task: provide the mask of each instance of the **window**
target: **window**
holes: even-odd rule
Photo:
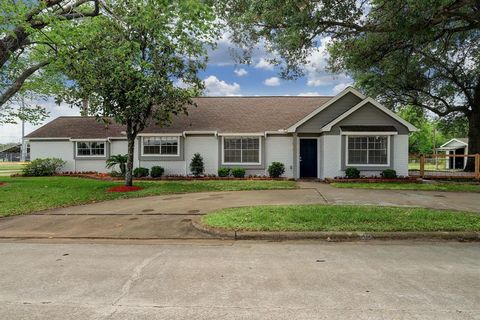
[[[175,156],[179,155],[179,147],[178,149],[179,141],[179,137],[160,137],[157,136],[153,137],[143,137],[143,155],[154,155],[171,156]]]
[[[388,157],[388,150],[389,140],[388,136],[347,136],[348,143],[347,148],[347,165],[388,165],[389,160]]]
[[[260,137],[224,137],[223,144],[223,163],[231,163],[238,164],[242,163],[249,164],[260,164]]]
[[[92,142],[84,141],[86,142],[81,141],[83,142],[78,142],[76,143],[77,149],[77,156],[81,157],[83,156],[87,156],[100,157],[105,156],[105,142],[100,142],[90,141]]]

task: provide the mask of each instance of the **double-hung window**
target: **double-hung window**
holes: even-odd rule
[[[179,156],[179,137],[167,137],[153,136],[151,137],[143,137],[142,139],[143,155],[150,155],[171,156]]]
[[[389,165],[389,136],[347,136],[347,165]]]
[[[223,164],[260,164],[260,137],[223,137]]]
[[[101,157],[105,156],[105,142],[103,141],[80,141],[76,142],[76,155],[79,157]]]

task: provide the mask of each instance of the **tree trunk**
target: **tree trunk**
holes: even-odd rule
[[[133,173],[134,151],[134,147],[136,136],[132,129],[131,124],[127,124],[127,137],[128,149],[127,160],[125,178],[125,186],[132,186],[133,184]]]
[[[470,114],[468,118],[469,122],[468,143],[468,154],[475,154],[480,153],[480,102],[479,100],[479,104],[473,107]],[[469,157],[466,164],[465,171],[471,172],[475,172],[475,158]]]

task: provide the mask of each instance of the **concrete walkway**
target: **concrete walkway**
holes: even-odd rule
[[[480,193],[463,193],[420,191],[382,190],[340,189],[326,184],[311,182],[298,182],[300,189],[292,190],[277,190],[197,193],[169,195],[132,199],[124,199],[79,206],[50,210],[28,215],[5,218],[0,219],[0,238],[96,238],[119,239],[206,239],[213,237],[192,227],[191,220],[202,214],[223,208],[256,205],[311,204],[350,204],[396,206],[411,206],[480,212]]]

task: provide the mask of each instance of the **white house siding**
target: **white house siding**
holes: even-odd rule
[[[217,174],[218,168],[218,162],[219,158],[218,154],[219,150],[219,145],[218,138],[214,136],[191,136],[187,136],[185,140],[185,148],[184,150],[185,154],[186,170],[189,175],[189,166],[192,159],[195,153],[199,153],[203,158],[204,166],[206,174]]]
[[[101,158],[103,159],[76,159],[75,162],[75,171],[83,172],[87,171],[102,172],[107,172],[106,165],[106,158]]]
[[[284,176],[289,178],[293,178],[293,137],[289,136],[275,136],[268,136],[265,140],[265,169],[268,169],[268,166],[273,162],[282,162],[285,166],[285,172]],[[267,172],[263,174],[269,174]]]
[[[40,158],[58,158],[63,159],[66,163],[62,170],[67,171],[75,171],[75,163],[73,155],[73,143],[70,141],[30,141],[30,147],[31,161]]]
[[[128,153],[127,147],[128,145],[126,140],[111,140],[110,145],[110,155],[117,155],[119,154],[124,155]]]
[[[393,166],[399,176],[408,176],[408,134],[400,134],[393,137]]]
[[[144,167],[150,169],[154,166],[159,166],[163,167],[165,171],[164,172],[165,175],[185,175],[186,173],[186,162],[184,161],[168,161],[148,160],[141,160],[138,166],[136,162],[134,167],[139,167],[139,166]]]
[[[320,165],[323,166],[321,170],[319,170],[321,179],[328,178],[333,178],[339,176],[343,176],[344,172],[341,169],[341,135],[322,135],[320,138],[320,149],[322,153],[320,155]]]

